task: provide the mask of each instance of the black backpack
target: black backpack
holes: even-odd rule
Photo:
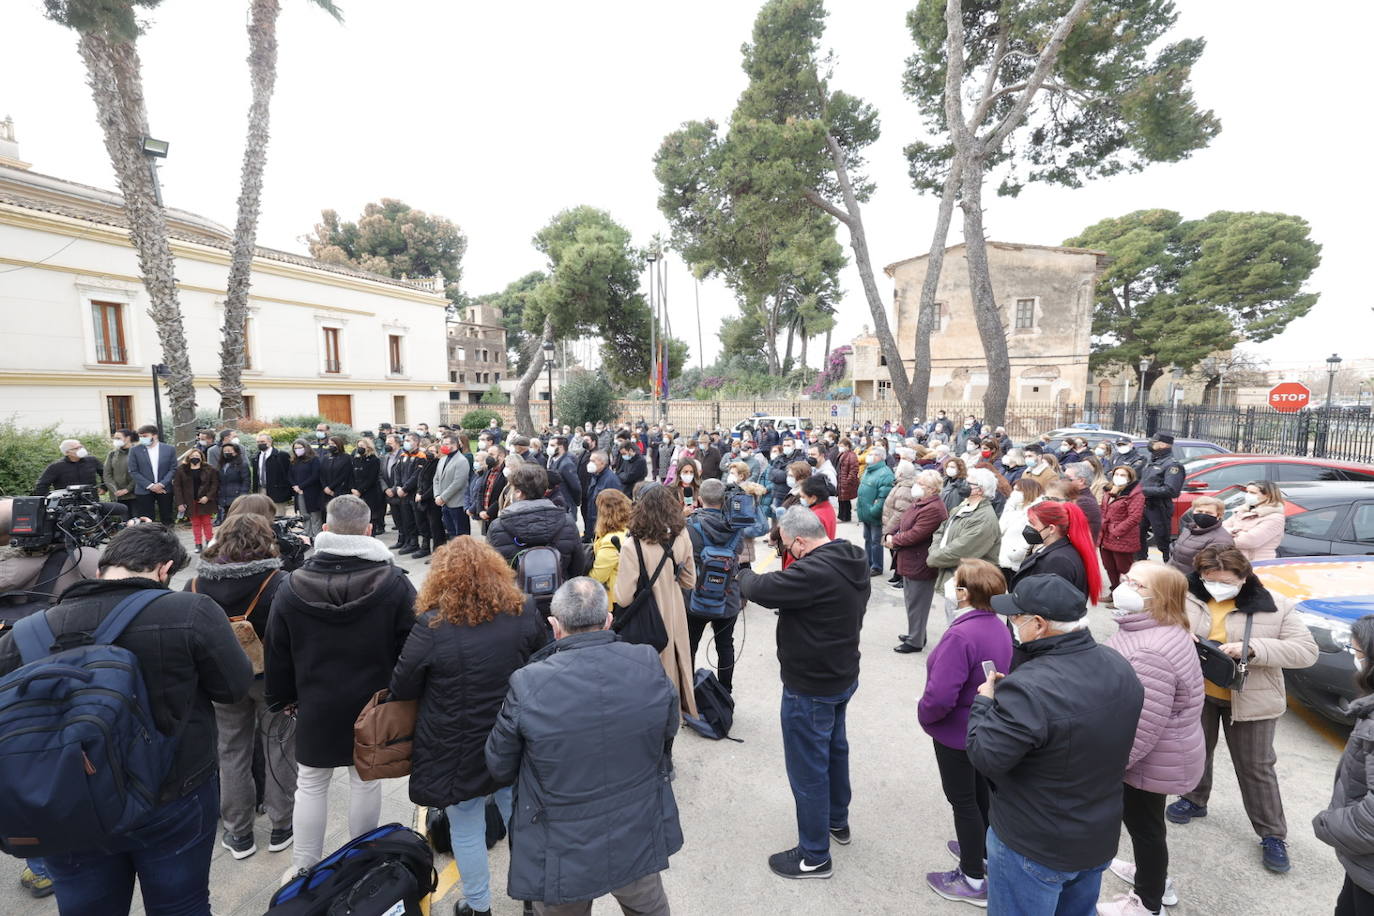
[[[541,608],[547,609],[553,595],[563,583],[562,558],[557,548],[550,545],[538,545],[521,549],[511,558],[510,565],[515,569],[517,586],[526,594],[535,597],[540,603]]]
[[[728,737],[733,723],[734,700],[731,694],[726,690],[712,671],[703,668],[696,671],[694,682],[694,693],[699,716],[683,713],[683,720],[694,731],[704,737],[715,740],[726,739],[741,743],[741,739]]]
[[[421,900],[434,892],[438,881],[433,865],[433,852],[424,836],[397,823],[391,823],[368,832],[352,840],[317,864],[286,883],[272,896],[266,916],[421,916]]]

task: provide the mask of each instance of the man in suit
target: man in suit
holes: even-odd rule
[[[289,455],[274,447],[271,437],[260,433],[257,437],[257,452],[252,461],[251,491],[266,494],[276,505],[277,515],[294,515],[293,496],[289,476]]]
[[[170,445],[161,443],[158,426],[146,425],[138,429],[139,438],[138,445],[130,450],[128,470],[134,482],[135,505],[138,515],[160,522],[170,527],[175,523],[175,509],[172,492],[172,481],[176,466],[175,449]]]

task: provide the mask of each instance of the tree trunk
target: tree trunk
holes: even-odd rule
[[[801,331],[800,338],[800,349],[799,362],[802,369],[804,370],[808,368],[808,352],[809,334],[804,322],[799,322]]]
[[[149,161],[142,149],[142,139],[149,135],[138,54],[134,41],[122,42],[91,33],[82,33],[77,47],[85,66],[106,148],[114,169],[141,275],[150,301],[148,313],[155,326],[162,349],[162,359],[170,372],[165,386],[174,428],[173,440],[178,449],[189,445],[194,438],[195,390],[178,297],[174,259],[167,236],[165,213],[157,202]]]
[[[765,327],[766,353],[769,374],[774,377],[781,375],[777,341],[779,331],[777,324],[778,302],[780,297],[775,297],[773,306],[765,306]]]
[[[270,103],[274,89],[277,61],[276,25],[280,9],[280,0],[252,0],[248,35],[251,49],[248,60],[252,93],[243,161],[237,219],[231,256],[221,342],[220,397],[220,417],[229,424],[243,416],[242,374],[246,349],[245,328],[248,315],[248,301],[269,133]]]
[[[830,367],[829,364],[829,359],[832,352],[831,343],[832,341],[833,321],[832,326],[826,329],[822,365],[822,372],[828,372]]]
[[[1010,386],[1010,370],[1006,333],[991,283],[982,218],[981,199],[983,164],[980,159],[970,158],[965,166],[961,203],[969,277],[976,322],[984,350],[988,381],[984,399],[984,424],[1004,425]]]
[[[807,200],[839,219],[849,228],[851,247],[874,325],[874,335],[878,340],[881,353],[885,357],[893,391],[905,422],[915,416],[916,405],[913,396],[913,390],[887,317],[886,307],[876,283],[859,204],[848,175],[843,150],[834,138],[827,136],[827,142],[845,205],[844,211],[840,211],[817,194],[807,194]]]
[[[537,434],[530,408],[530,397],[531,391],[543,367],[541,355],[544,343],[553,341],[553,328],[552,319],[546,317],[541,334],[537,337],[531,334],[526,350],[527,361],[525,371],[521,374],[514,396],[514,402],[517,425],[520,434],[531,437]]]
[[[962,169],[960,160],[956,156],[951,162],[949,174],[945,181],[938,213],[936,226],[927,258],[926,272],[920,297],[915,335],[915,359],[911,384],[913,401],[912,417],[926,419],[929,391],[932,372],[930,342],[937,316],[935,308],[937,292]]]
[[[792,371],[793,365],[793,358],[792,354],[795,332],[797,323],[795,319],[788,321],[785,351],[782,364],[782,371],[784,375],[788,374]]]

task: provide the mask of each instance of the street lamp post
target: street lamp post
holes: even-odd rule
[[[157,159],[166,158],[169,151],[169,142],[158,140],[145,136],[142,141],[142,150],[148,159],[148,165],[156,203],[159,207],[163,206],[157,169]]]
[[[1342,360],[1337,354],[1333,353],[1326,361],[1328,368],[1328,384],[1325,402],[1325,410],[1328,415],[1331,414],[1333,406],[1333,398],[1334,380]]]
[[[171,373],[166,364],[154,364],[151,368],[151,372],[155,411],[155,421],[159,431],[159,436],[165,436],[166,432],[163,426],[159,379],[161,377],[169,377]]]
[[[1140,375],[1139,384],[1139,399],[1138,416],[1137,421],[1140,427],[1142,433],[1146,432],[1145,415],[1145,399],[1147,387],[1145,383],[1145,376],[1152,363],[1151,359],[1147,357],[1142,357],[1139,362],[1138,366]]]
[[[553,387],[552,374],[554,363],[554,345],[552,341],[546,340],[542,347],[548,375],[548,396],[549,426],[552,431],[554,421]]]

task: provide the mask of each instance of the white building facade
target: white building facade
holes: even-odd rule
[[[101,431],[153,422],[152,368],[163,356],[116,194],[30,172],[14,156],[0,162],[0,414],[27,426],[59,425],[64,434]],[[253,266],[244,386],[249,416],[260,420],[313,413],[359,428],[373,428],[383,420],[399,424],[435,422],[449,392],[444,297],[432,284],[400,281],[287,253],[260,249]],[[167,209],[186,336],[201,410],[216,410],[220,343],[229,259],[230,232],[200,216]]]

